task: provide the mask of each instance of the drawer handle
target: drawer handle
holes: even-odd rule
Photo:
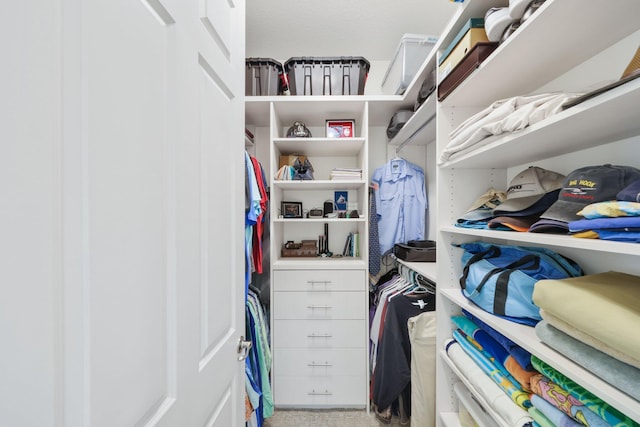
[[[307,306],[307,308],[312,310],[317,309],[331,309],[332,307],[333,306],[325,305],[309,305],[311,306]]]
[[[307,365],[310,367],[331,367],[334,365],[327,362],[323,363],[319,363],[311,362],[311,363]]]
[[[310,335],[308,335],[308,338],[330,338],[333,336],[330,334],[317,334],[313,333]]]
[[[312,392],[308,392],[308,395],[327,396],[331,396],[333,393],[326,390],[323,392],[317,392],[314,390],[310,391]]]
[[[333,282],[329,281],[325,280],[326,281],[314,280],[309,280],[306,282],[312,286],[314,286],[317,284],[323,284],[326,286],[331,284]]]

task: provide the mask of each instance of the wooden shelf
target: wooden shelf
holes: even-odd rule
[[[299,154],[302,153],[309,157],[314,156],[328,156],[332,157],[339,156],[356,156],[362,149],[365,143],[365,138],[275,138],[273,141],[274,146],[278,149],[281,155]]]
[[[307,223],[351,223],[366,222],[366,217],[361,217],[359,218],[277,218],[273,219],[274,223],[280,222],[285,223],[292,223],[296,222]]]
[[[609,0],[591,0],[586,8],[582,0],[556,0],[545,2],[532,17],[519,27],[517,31],[503,43],[464,81],[443,101],[443,105],[470,106],[487,106],[493,101],[521,94],[527,94],[582,63],[603,50],[638,30],[638,23],[636,18],[640,12],[640,4],[635,0],[618,0],[614,7]],[[464,12],[460,21],[460,26],[470,13]],[[572,22],[571,31],[567,31],[568,19]],[[444,43],[456,34],[449,33]],[[481,3],[474,1],[469,4]]]
[[[436,104],[436,95],[435,92],[430,95],[420,107],[412,116],[393,139],[389,141],[390,145],[401,147],[406,144],[421,145],[426,145],[435,141],[435,136],[436,122],[435,118]]]
[[[536,161],[589,148],[640,134],[640,120],[637,120],[637,107],[640,103],[640,79],[636,79],[559,113],[519,132],[494,136],[480,142],[474,150],[454,157],[440,166],[444,168],[504,168],[527,163],[531,164]]]
[[[398,95],[364,95],[360,96],[245,96],[245,122],[258,126],[269,126],[269,108],[272,102],[276,104],[279,111],[279,115],[285,122],[292,121],[312,110],[315,115],[328,118],[336,118],[338,114],[345,114],[353,111],[365,103],[369,103],[369,126],[386,126],[390,118],[395,111],[412,106],[416,98],[408,98]]]
[[[518,243],[530,243],[548,246],[571,248],[615,254],[621,254],[636,256],[640,256],[640,245],[633,243],[600,240],[596,239],[575,238],[568,235],[559,235],[543,233],[515,232],[509,231],[478,229],[473,229],[451,226],[440,227],[441,232],[461,235],[462,236],[474,236],[482,238],[499,239],[503,239]]]

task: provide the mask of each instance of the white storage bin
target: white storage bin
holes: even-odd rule
[[[381,87],[384,94],[396,95],[403,94],[406,89],[425,60],[437,41],[437,37],[433,36],[413,34],[405,34],[401,39],[399,45],[383,79]]]

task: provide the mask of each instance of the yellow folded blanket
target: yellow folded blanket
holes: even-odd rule
[[[560,280],[540,280],[534,285],[533,300],[541,309],[610,347],[628,356],[637,358],[640,353],[640,341],[628,332],[640,330],[640,277],[618,272],[607,272]]]

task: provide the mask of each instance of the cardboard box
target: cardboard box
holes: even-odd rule
[[[475,47],[477,43],[484,42],[488,42],[488,38],[484,28],[470,28],[459,41],[457,44],[444,60],[439,67],[439,73],[442,78],[446,77],[465,56],[467,54]]]
[[[438,64],[440,80],[446,76],[464,56],[477,42],[488,41],[488,37],[484,28],[484,18],[470,18],[460,29],[454,38],[442,53],[438,60]],[[455,48],[456,52],[452,55]],[[461,47],[457,49],[460,45]]]
[[[281,155],[279,158],[279,164],[278,169],[279,169],[286,165],[291,166],[295,165],[294,164],[296,159],[300,159],[298,160],[302,163],[304,163],[306,156],[302,155]]]
[[[477,42],[474,46],[452,70],[440,83],[437,88],[438,96],[438,101],[442,101],[480,65],[498,46],[500,42]]]

